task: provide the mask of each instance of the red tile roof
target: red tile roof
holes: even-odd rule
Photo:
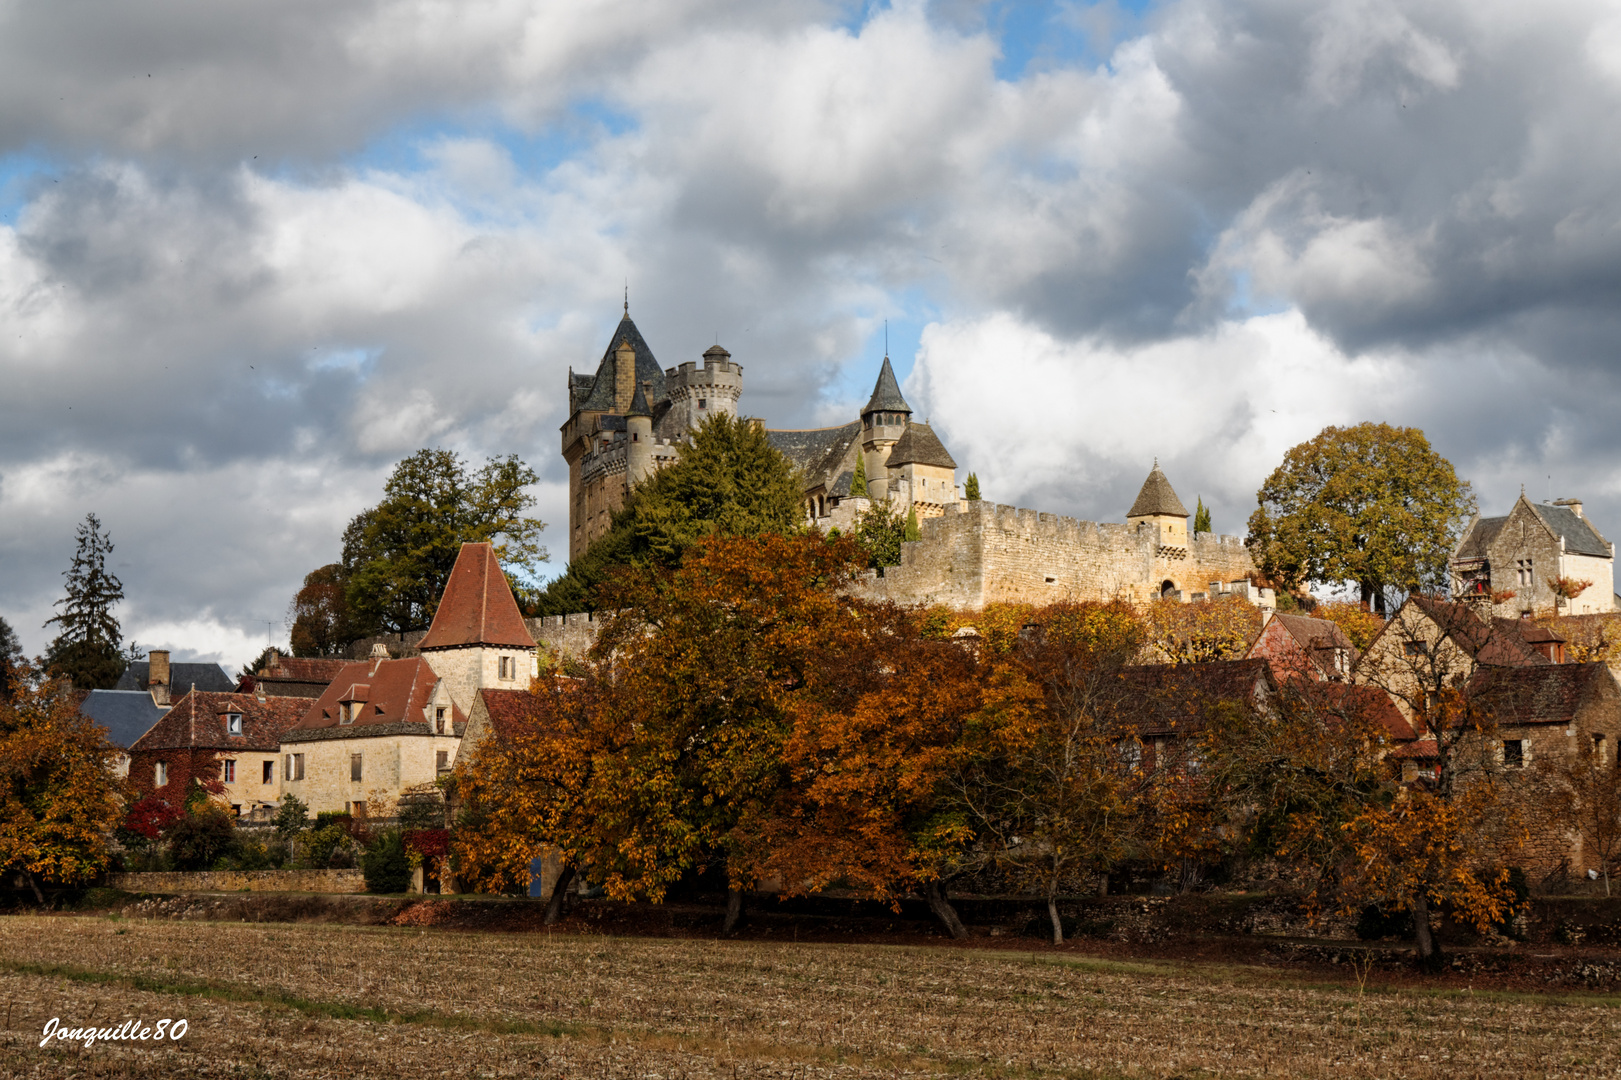
[[[283,735],[297,725],[308,699],[269,697],[261,702],[254,694],[189,691],[176,700],[168,712],[130,746],[130,751],[182,748],[207,748],[275,751],[279,746]],[[228,732],[227,715],[238,712],[243,718],[243,734],[235,737]]]
[[[1536,634],[1540,643],[1544,632],[1529,621],[1494,617],[1488,622],[1475,613],[1468,605],[1441,601],[1422,596],[1414,596],[1411,602],[1432,619],[1456,644],[1481,665],[1502,666],[1538,666],[1551,664],[1551,660],[1536,649],[1528,638],[1528,634]]]
[[[487,709],[494,732],[504,740],[516,731],[538,728],[545,724],[551,715],[552,701],[550,694],[539,694],[528,691],[488,689],[478,691]]]
[[[462,544],[429,630],[418,646],[421,650],[476,645],[491,645],[534,648],[536,643],[528,631],[490,543]]]
[[[348,663],[320,697],[307,710],[289,734],[338,728],[364,735],[386,725],[408,724],[421,726],[425,732],[431,730],[431,719],[426,712],[439,678],[427,662],[419,657],[399,660],[377,660]],[[351,724],[340,724],[340,704],[353,704],[354,719]],[[456,726],[465,722],[465,716],[452,705],[450,714]],[[303,705],[307,699],[286,699]]]
[[[353,661],[340,658],[278,657],[273,667],[261,670],[264,677],[271,679],[283,679],[307,682],[329,682]]]
[[[1596,663],[1551,665],[1543,667],[1497,668],[1483,667],[1470,679],[1465,692],[1474,701],[1488,708],[1499,725],[1568,724],[1574,721],[1583,704],[1603,690],[1602,681],[1612,678],[1606,664]]]
[[[1189,734],[1203,729],[1206,708],[1220,701],[1248,701],[1257,705],[1272,689],[1271,667],[1264,659],[1243,660],[1185,664],[1127,666],[1120,673],[1127,686],[1125,707],[1131,720],[1143,734]]]

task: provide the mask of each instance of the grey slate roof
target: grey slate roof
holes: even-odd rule
[[[843,462],[852,444],[861,436],[861,421],[854,421],[838,427],[803,430],[767,430],[768,443],[788,458],[800,470],[807,490],[830,480],[829,474]]]
[[[1189,512],[1179,499],[1156,461],[1154,466],[1127,515],[1127,518],[1150,515],[1189,516]]]
[[[176,698],[194,687],[197,691],[214,692],[233,692],[238,684],[227,675],[219,665],[210,663],[170,663],[170,688],[172,697]],[[113,689],[121,691],[145,691],[149,689],[150,661],[137,661],[130,664]]]
[[[643,416],[652,417],[643,385],[638,382],[629,408],[625,416]]]
[[[1485,558],[1489,547],[1508,520],[1508,515],[1477,519],[1473,527],[1460,544],[1454,558],[1463,559]]]
[[[910,463],[922,464],[952,469],[957,468],[956,464],[929,425],[925,423],[910,422],[892,449],[886,463],[887,467],[896,467]]]
[[[571,411],[586,410],[613,412],[616,383],[616,351],[621,343],[628,341],[636,352],[636,383],[651,383],[653,404],[666,398],[665,375],[627,311],[619,323],[594,376],[575,375],[571,389]]]
[[[1589,523],[1568,507],[1533,503],[1532,507],[1545,524],[1558,536],[1564,538],[1566,551],[1571,553],[1609,557],[1611,553],[1608,543]]]
[[[164,714],[165,710],[155,704],[149,692],[136,690],[91,690],[80,707],[81,714],[93,720],[107,730],[110,742],[126,750],[152,727]]]
[[[911,409],[900,392],[889,358],[885,356],[872,396],[862,412],[863,416],[874,411],[897,411],[910,413]]]

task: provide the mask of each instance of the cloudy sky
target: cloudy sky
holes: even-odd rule
[[[1375,420],[1422,426],[1497,513],[1519,493],[1581,496],[1606,534],[1621,535],[1621,294],[1621,17],[1612,3],[1514,0],[840,3],[811,0],[280,0],[0,1],[0,612],[37,652],[81,518],[94,510],[113,535],[126,638],[236,665],[284,634],[286,607],[304,572],[336,557],[343,524],[377,497],[390,464],[424,445],[524,457],[543,477],[536,492],[554,553],[566,545],[565,469],[557,451],[567,369],[595,366],[629,287],[632,313],[664,366],[695,359],[718,338],[746,368],[743,410],[782,428],[844,422],[866,398],[888,339],[908,397],[995,501],[1118,521],[1156,454],[1186,502],[1202,495],[1219,531],[1241,533],[1259,484],[1289,446],[1331,424]]]

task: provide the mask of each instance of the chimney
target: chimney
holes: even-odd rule
[[[1553,505],[1560,506],[1565,506],[1572,510],[1578,518],[1584,519],[1583,504],[1582,499],[1571,498],[1561,498],[1554,501]]]
[[[148,688],[155,704],[165,706],[170,705],[170,654],[168,650],[151,650],[148,657],[149,667]]]
[[[628,341],[622,342],[615,352],[615,399],[614,412],[621,414],[628,412],[635,394],[636,384],[636,356],[634,347]]]
[[[378,669],[380,662],[390,659],[390,655],[386,645],[379,643],[375,643],[372,648],[370,656],[371,664],[371,674],[375,675]]]

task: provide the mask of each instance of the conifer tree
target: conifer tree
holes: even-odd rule
[[[20,664],[23,658],[22,646],[16,634],[3,617],[0,617],[0,701],[10,701],[14,665]]]
[[[851,486],[851,496],[864,498],[868,497],[868,481],[864,461],[864,454],[858,453]]]
[[[917,541],[921,539],[919,525],[914,505],[909,507],[903,540],[908,541]]]
[[[981,501],[980,487],[977,474],[971,472],[968,476],[964,488],[964,493],[966,501]]]
[[[1198,498],[1194,521],[1193,530],[1195,534],[1208,533],[1213,531],[1209,510],[1202,504],[1202,496]]]
[[[108,689],[115,685],[127,665],[121,650],[121,627],[111,608],[124,597],[120,580],[105,567],[113,546],[95,514],[91,512],[77,530],[78,545],[70,568],[62,573],[67,579],[66,595],[54,605],[60,610],[45,625],[58,624],[62,629],[47,649],[46,662],[53,675],[71,678],[76,687],[84,689]]]

